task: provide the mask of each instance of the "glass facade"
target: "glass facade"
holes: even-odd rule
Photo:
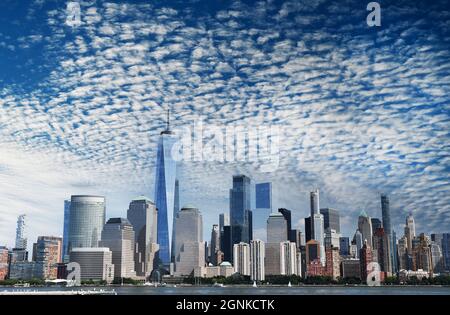
[[[172,148],[177,139],[169,129],[161,133],[158,145],[155,182],[155,198],[156,207],[158,210],[158,220],[157,241],[159,245],[159,258],[162,264],[166,266],[170,265],[171,259],[170,251],[171,249],[171,240],[174,215],[178,211],[175,207],[177,203],[175,202],[176,180],[176,162],[172,157]]]
[[[150,251],[152,243],[156,244],[157,240],[157,213],[155,205],[153,201],[143,196],[136,198],[130,203],[127,213],[127,218],[132,225],[135,233],[135,269],[138,276],[148,276],[153,269],[153,262]]]
[[[63,237],[63,248],[62,253],[63,261],[66,262],[69,260],[68,246],[69,242],[69,234],[70,214],[70,200],[65,200],[64,203],[64,216]]]
[[[105,221],[105,198],[102,196],[97,196],[79,195],[77,196],[72,196],[70,204],[70,214],[68,250],[69,251],[74,248],[93,247],[97,247],[101,238],[101,234]]]
[[[251,182],[250,178],[244,175],[240,175],[236,176],[233,176],[233,187],[230,191],[230,217],[231,229],[232,245],[242,242],[249,243],[252,233],[252,228],[251,223],[252,219],[251,214]]]
[[[253,229],[255,237],[265,241],[266,235],[266,225],[267,219],[272,211],[272,185],[269,181],[268,183],[260,183],[255,185],[255,203],[256,207],[253,213]]]
[[[323,215],[324,219],[324,229],[332,229],[336,231],[336,233],[340,233],[340,216],[338,211],[334,209],[330,208],[322,208],[324,209],[320,209],[320,213]]]

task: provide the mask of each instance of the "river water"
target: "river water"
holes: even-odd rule
[[[450,286],[445,287],[433,286],[389,286],[375,287],[357,286],[353,287],[329,286],[291,286],[293,287],[281,286],[261,287],[255,288],[248,286],[210,287],[162,287],[125,286],[121,287],[101,287],[97,288],[89,287],[83,287],[82,290],[94,290],[92,289],[114,290],[119,295],[216,295],[450,295]],[[0,293],[3,291],[57,291],[76,290],[73,288],[50,287],[26,288],[22,288],[0,287]]]

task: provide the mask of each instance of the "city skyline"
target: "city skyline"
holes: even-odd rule
[[[65,25],[65,3],[39,0],[19,4],[15,1],[1,1],[0,45],[2,53],[0,60],[0,131],[2,150],[0,158],[0,241],[13,246],[17,215],[26,213],[29,224],[28,240],[47,234],[63,235],[63,202],[72,195],[89,194],[106,196],[106,217],[124,217],[130,201],[141,194],[153,200],[157,144],[160,132],[164,130],[166,108],[171,107],[174,126],[190,125],[192,120],[203,119],[206,125],[228,126],[236,123],[248,126],[280,125],[283,136],[278,169],[270,173],[260,173],[256,163],[186,162],[180,168],[180,206],[193,203],[204,216],[204,239],[208,239],[211,225],[217,222],[218,214],[228,211],[232,174],[246,174],[257,183],[273,183],[273,209],[284,208],[292,210],[292,226],[304,232],[303,219],[309,212],[309,191],[320,188],[320,207],[340,210],[342,235],[352,236],[359,212],[364,209],[370,217],[381,218],[379,194],[386,193],[390,198],[390,222],[397,235],[402,234],[405,216],[412,211],[417,223],[417,232],[445,232],[450,223],[450,198],[448,146],[449,97],[448,62],[450,58],[449,29],[440,16],[447,3],[439,0],[431,4],[411,4],[407,1],[383,2],[383,26],[376,30],[367,28],[365,21],[367,10],[357,1],[349,1],[343,8],[330,1],[313,1],[300,5],[295,1],[233,1],[208,5],[203,0],[192,3],[127,1],[116,3],[86,1],[81,8],[82,25],[77,29]]]

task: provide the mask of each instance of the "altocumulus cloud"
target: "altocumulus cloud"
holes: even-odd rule
[[[197,204],[205,217],[205,238],[220,212],[228,211],[228,193],[233,173],[243,172],[258,180],[272,180],[276,189],[276,205],[293,209],[295,222],[299,222],[308,212],[307,192],[314,187],[321,187],[323,206],[337,207],[342,212],[344,233],[353,233],[358,213],[364,208],[373,216],[380,216],[379,192],[391,195],[393,223],[400,234],[405,214],[414,212],[419,231],[445,231],[450,223],[449,137],[450,109],[450,13],[445,0],[425,3],[412,1],[383,1],[382,27],[373,30],[365,24],[366,4],[359,1],[180,1],[81,1],[82,25],[75,29],[65,25],[65,3],[58,1],[30,1],[20,6],[9,0],[1,3],[0,56],[0,130],[2,149],[0,160],[0,239],[12,244],[16,216],[21,212],[29,215],[30,238],[45,234],[62,234],[62,201],[74,193],[101,193],[108,197],[108,216],[124,216],[128,202],[134,195],[143,193],[152,197],[156,142],[164,123],[164,108],[172,107],[173,125],[182,125],[200,116],[206,124],[255,126],[277,124],[283,129],[279,170],[263,175],[253,163],[234,164],[195,162],[184,163],[180,171],[182,201]]]

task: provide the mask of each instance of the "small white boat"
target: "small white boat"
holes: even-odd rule
[[[216,287],[223,287],[225,286],[221,283],[214,283],[213,286]]]
[[[253,286],[255,289],[257,286],[256,281],[254,281]]]
[[[288,285],[288,287],[292,287],[291,282],[289,282]]]

